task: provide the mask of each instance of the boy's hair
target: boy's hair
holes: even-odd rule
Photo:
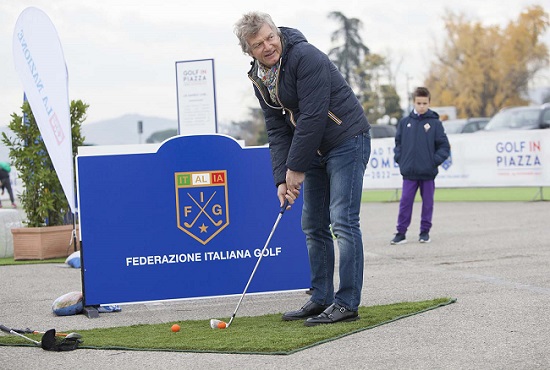
[[[417,97],[427,97],[430,101],[431,97],[429,90],[425,87],[417,87],[413,93],[413,100]]]

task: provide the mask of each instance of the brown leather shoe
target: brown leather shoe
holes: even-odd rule
[[[303,307],[296,311],[285,312],[282,317],[282,321],[286,321],[301,320],[316,316],[323,312],[328,306],[318,304],[309,300]]]
[[[321,324],[330,324],[338,322],[346,322],[355,321],[360,318],[357,311],[350,311],[343,307],[335,303],[329,307],[317,316],[309,318],[304,322],[304,326],[315,326]]]

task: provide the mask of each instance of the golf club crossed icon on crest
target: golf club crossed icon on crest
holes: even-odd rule
[[[200,209],[200,211],[193,220],[190,224],[188,222],[184,222],[184,226],[189,229],[193,227],[193,226],[201,215],[202,214],[206,215],[206,216],[212,223],[216,227],[221,225],[223,221],[222,219],[215,221],[212,218],[205,210],[205,209],[216,194],[215,190],[214,192],[207,201],[204,206],[202,206],[195,200],[191,194],[187,193],[187,194],[191,199]],[[212,210],[216,213],[215,209],[220,209],[219,203],[215,205]],[[203,193],[201,193],[201,198],[203,195]]]
[[[214,237],[229,224],[227,193],[226,171],[214,171],[210,172],[186,173],[175,173],[176,190],[177,224],[180,229],[193,238],[203,244],[207,244]]]

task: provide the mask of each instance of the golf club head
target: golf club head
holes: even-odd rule
[[[82,337],[81,335],[75,332],[72,332],[68,334],[65,337],[65,339],[81,339]]]
[[[223,321],[215,319],[211,319],[210,322],[210,327],[213,329],[223,329],[227,327],[228,325]]]

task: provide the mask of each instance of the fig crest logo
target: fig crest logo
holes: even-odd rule
[[[176,206],[177,210],[177,227],[196,240],[205,245],[210,241],[226,227],[229,225],[227,179],[227,173],[224,169],[215,171],[187,172],[181,172],[175,173]]]

